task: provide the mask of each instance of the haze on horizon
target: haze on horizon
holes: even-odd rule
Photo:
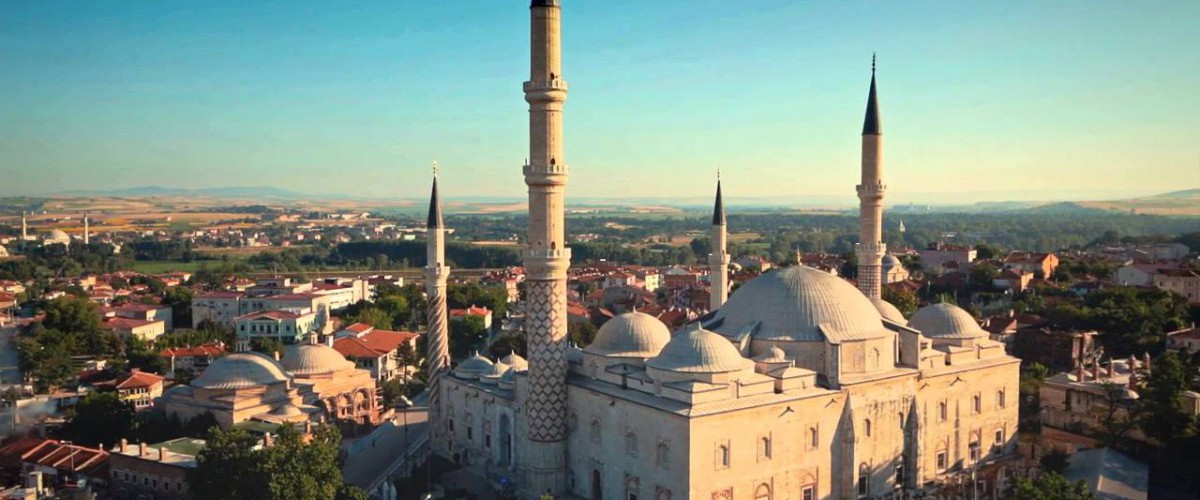
[[[1193,139],[1190,120],[1200,113],[1200,2],[1097,2],[997,4],[933,1],[912,5],[846,2],[808,4],[789,1],[664,0],[649,2],[565,0],[564,75],[571,85],[565,121],[571,197],[708,197],[716,169],[724,170],[728,197],[844,196],[852,204],[859,171],[859,140],[873,50],[879,52],[879,89],[885,138],[885,175],[891,201],[1118,198],[1200,187],[1200,143]],[[0,171],[0,195],[27,195],[157,185],[183,188],[268,185],[299,192],[406,198],[425,195],[431,160],[439,159],[448,196],[523,197],[520,166],[527,153],[526,107],[520,91],[528,69],[528,1],[276,3],[174,1],[66,5],[47,2],[6,2],[0,9]]]

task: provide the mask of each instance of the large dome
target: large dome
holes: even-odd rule
[[[239,389],[271,384],[287,381],[289,378],[280,365],[273,360],[261,354],[252,352],[240,352],[218,358],[198,377],[190,383],[194,387],[209,389]]]
[[[690,373],[721,373],[735,371],[752,367],[754,362],[743,357],[730,341],[713,332],[695,326],[678,334],[668,342],[659,355],[648,360],[646,364],[650,367],[666,371]]]
[[[332,373],[355,367],[354,363],[348,360],[333,348],[323,344],[287,345],[281,362],[283,367],[292,374],[298,376]]]
[[[880,298],[871,298],[870,300],[882,317],[900,325],[906,325],[907,321],[899,309],[892,304]]]
[[[797,265],[770,272],[748,282],[736,291],[706,324],[710,329],[731,337],[759,322],[753,338],[761,340],[800,341],[819,341],[824,339],[818,327],[824,323],[837,331],[863,338],[886,335],[879,312],[869,299],[853,286],[834,275],[806,266]]]
[[[908,326],[920,331],[923,335],[933,338],[988,338],[988,333],[982,329],[969,313],[956,305],[945,303],[937,303],[919,309],[909,320]]]
[[[666,325],[656,318],[646,313],[634,312],[619,315],[604,323],[599,330],[593,342],[584,349],[585,352],[606,356],[647,358],[656,356],[671,339],[671,335]]]

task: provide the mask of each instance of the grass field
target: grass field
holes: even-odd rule
[[[158,274],[170,272],[195,272],[200,266],[203,261],[184,262],[172,261],[135,261],[132,266],[133,271],[149,274]],[[215,263],[209,262],[210,267]]]

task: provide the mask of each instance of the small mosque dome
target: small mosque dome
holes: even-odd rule
[[[515,353],[511,353],[501,359],[500,363],[507,365],[513,369],[519,371],[524,371],[528,369],[528,363],[526,359]]]
[[[648,314],[640,312],[619,314],[602,325],[592,343],[585,348],[584,352],[605,356],[647,358],[656,356],[671,339],[670,331],[660,320]]]
[[[775,345],[772,345],[770,349],[755,359],[756,361],[769,362],[784,362],[788,361],[786,354],[782,349]]]
[[[988,333],[982,329],[971,315],[963,309],[955,305],[947,303],[937,303],[919,309],[909,320],[908,326],[917,330],[927,337],[936,338],[988,338]]]
[[[881,261],[882,268],[886,271],[898,267],[902,267],[902,263],[898,258],[891,254],[885,254]]]
[[[730,341],[719,335],[695,325],[691,328],[674,336],[656,357],[649,359],[646,363],[649,367],[666,371],[689,373],[722,373],[736,371],[752,367],[754,362],[743,357]]]
[[[286,346],[281,362],[282,366],[293,375],[298,376],[334,373],[340,371],[355,368],[354,362],[348,360],[333,348],[323,344],[306,344]]]
[[[490,360],[477,353],[474,356],[464,361],[455,367],[453,371],[454,375],[460,378],[474,379],[485,373],[491,368],[494,363]]]
[[[511,366],[501,362],[490,365],[492,366],[479,375],[479,380],[491,384],[497,384],[504,375],[513,370]]]
[[[290,402],[287,402],[280,406],[269,412],[269,414],[273,416],[288,417],[298,416],[303,414],[302,410]]]
[[[906,325],[907,321],[899,309],[892,304],[880,298],[872,298],[870,299],[882,317],[895,323],[902,325]]]
[[[199,377],[191,382],[192,387],[208,389],[242,389],[287,381],[289,378],[282,367],[272,359],[262,354],[254,352],[240,352],[217,358]]]

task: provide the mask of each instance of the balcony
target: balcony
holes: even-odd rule
[[[563,248],[559,249],[526,249],[523,256],[527,259],[554,260],[569,260],[571,256],[571,252],[570,248]]]
[[[523,82],[523,91],[526,93],[535,92],[558,91],[568,92],[568,84],[563,78],[554,78],[543,80],[534,80]]]
[[[550,165],[540,166],[536,166],[528,164],[523,165],[523,173],[525,176],[536,175],[569,175],[569,166],[564,163],[556,163]]]

